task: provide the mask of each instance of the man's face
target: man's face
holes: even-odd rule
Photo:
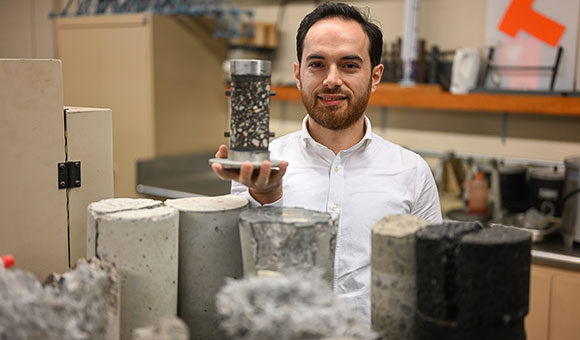
[[[371,72],[371,65],[369,53],[369,40],[360,24],[352,20],[345,20],[341,18],[331,18],[319,21],[312,26],[305,36],[301,64],[295,63],[294,68],[296,82],[301,94],[302,100],[310,117],[318,124],[328,129],[339,130],[349,127],[361,118],[365,111],[371,93],[376,89],[381,77],[383,66],[378,64]]]

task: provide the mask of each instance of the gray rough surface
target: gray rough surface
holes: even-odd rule
[[[100,340],[105,339],[108,323],[107,312],[109,304],[107,296],[112,284],[106,272],[90,264],[79,264],[75,269],[63,275],[43,288],[31,273],[15,270],[0,270],[0,339],[57,340]]]
[[[182,320],[177,317],[164,317],[159,320],[153,325],[147,327],[137,328],[133,330],[132,336],[132,340],[189,340],[189,335],[188,326]]]
[[[231,340],[306,340],[313,339],[351,337],[363,340],[373,339],[377,336],[369,327],[367,322],[354,308],[348,300],[334,294],[326,282],[320,278],[320,273],[289,273],[285,276],[252,277],[241,280],[229,280],[226,286],[221,289],[217,297],[217,309],[223,319],[221,326]]]
[[[120,301],[121,297],[120,278],[114,264],[99,260],[98,258],[93,258],[88,260],[84,259],[79,259],[74,267],[85,266],[90,266],[94,270],[106,273],[108,282],[106,291],[107,307],[107,322],[105,340],[118,340],[120,336]],[[74,270],[60,275],[54,272],[46,278],[42,287],[50,288],[62,291],[68,287],[76,285],[74,279]]]
[[[306,272],[316,268],[323,270],[325,279],[332,280],[333,274],[337,221],[329,214],[321,212],[299,208],[266,207],[246,210],[240,214],[240,233],[245,276],[256,274],[260,270],[270,270],[283,272],[292,271],[299,271]]]
[[[426,221],[419,217],[411,215],[390,215],[382,219],[372,229],[371,280],[371,316],[373,329],[381,334],[383,340],[394,339],[412,339],[414,335],[414,314],[416,306],[415,257],[415,232],[428,224]]]

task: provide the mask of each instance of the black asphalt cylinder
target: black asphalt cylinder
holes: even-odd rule
[[[477,223],[446,223],[438,225],[431,225],[416,232],[417,289],[416,338],[421,340],[432,339],[525,339],[523,320],[528,311],[530,263],[531,259],[531,238],[528,232],[500,226],[485,229]]]
[[[528,232],[506,227],[483,228],[477,232],[463,235],[456,251],[457,285],[457,321],[462,324],[485,325],[508,325],[514,320],[522,320],[528,312],[529,286],[531,251],[531,240]]]

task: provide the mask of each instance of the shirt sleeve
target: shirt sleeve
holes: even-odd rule
[[[427,163],[423,159],[419,157],[417,168],[416,185],[417,190],[416,191],[415,204],[413,205],[412,214],[424,218],[428,223],[435,224],[442,223],[442,217],[439,196],[437,187],[430,169]]]
[[[274,202],[263,205],[253,198],[249,191],[247,187],[236,181],[232,181],[231,190],[231,194],[233,194],[248,199],[250,208],[266,207],[271,206],[277,206],[282,207],[283,203],[284,195],[278,200]]]

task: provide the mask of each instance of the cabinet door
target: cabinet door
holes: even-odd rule
[[[0,59],[0,179],[2,196],[0,200],[0,255],[11,253],[15,256],[16,268],[33,272],[41,281],[52,272],[63,272],[67,267],[67,227],[66,190],[58,190],[58,163],[65,161],[65,149],[62,78],[61,63],[57,60],[32,60]]]
[[[536,265],[532,265],[531,269],[530,286],[530,311],[525,320],[525,326],[528,340],[548,340],[548,333],[550,306],[550,296],[551,280],[552,274],[548,271]]]
[[[75,264],[78,259],[86,257],[86,246],[87,206],[92,202],[113,197],[113,171],[112,118],[111,110],[107,109],[82,108],[77,107],[68,107],[66,112],[67,142],[67,153],[69,161],[80,161],[81,167],[81,187],[69,189],[69,222],[70,254],[71,266]]]
[[[557,273],[552,277],[551,305],[550,324],[549,331],[550,335],[549,340],[575,340],[580,338],[580,274],[572,272],[569,274]]]

